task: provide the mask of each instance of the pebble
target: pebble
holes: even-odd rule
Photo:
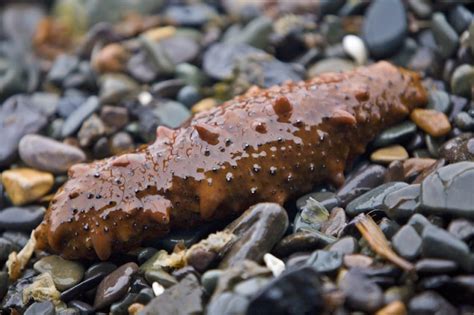
[[[145,307],[139,314],[146,315],[178,314],[187,315],[199,314],[203,312],[203,297],[204,291],[195,275],[189,274],[177,284],[166,290],[161,294],[152,300]]]
[[[449,22],[457,32],[459,34],[460,34],[466,30],[469,26],[473,20],[473,16],[471,12],[463,5],[456,5],[449,11],[448,20]]]
[[[421,252],[421,248],[422,240],[413,227],[409,225],[405,225],[393,236],[392,241],[392,245],[396,252],[402,257],[408,260],[412,261],[416,259]]]
[[[99,274],[103,274],[107,275],[117,269],[117,267],[114,263],[108,262],[100,262],[90,266],[85,272],[84,277],[86,279],[91,278]]]
[[[347,35],[342,39],[342,44],[345,52],[355,60],[358,65],[362,65],[366,63],[368,56],[368,52],[363,41],[360,37],[353,35]]]
[[[429,226],[432,226],[432,224],[426,217],[421,214],[417,213],[416,213],[408,220],[407,224],[411,225],[417,232],[420,235],[422,235],[425,228]]]
[[[116,106],[111,106],[107,105],[102,107],[100,115],[100,118],[104,123],[107,129],[107,133],[113,133],[116,131],[121,129],[127,125],[129,121],[129,116],[127,108]]]
[[[433,33],[438,49],[440,53],[443,58],[448,58],[453,55],[458,47],[459,43],[459,38],[455,30],[451,26],[448,22],[445,17],[442,13],[437,12],[433,14],[431,21],[431,26]]]
[[[433,291],[427,291],[420,293],[411,299],[408,305],[409,314],[457,314],[456,309],[446,300],[440,295]]]
[[[321,232],[328,236],[337,237],[341,233],[345,226],[347,221],[346,214],[343,208],[338,207],[334,207],[336,208],[333,208],[327,221],[323,222],[322,226],[321,227]]]
[[[64,54],[57,57],[50,70],[47,75],[47,80],[56,85],[61,86],[63,82],[66,78],[76,70],[79,65],[79,60],[76,56]]]
[[[341,266],[343,262],[343,254],[337,251],[333,251],[317,250],[310,256],[306,262],[306,264],[310,266],[319,273],[324,274],[334,274]]]
[[[452,235],[448,232],[440,228],[433,226],[429,226],[424,228],[422,235],[422,253],[423,257],[432,258],[437,258],[449,260],[456,262],[461,268],[469,272],[474,271],[474,262],[469,254],[469,247],[463,242]]]
[[[391,240],[394,234],[400,229],[400,225],[396,222],[385,217],[379,222],[379,227],[384,234],[387,239]]]
[[[428,101],[427,108],[430,109],[447,114],[451,109],[452,106],[449,94],[444,91],[440,90],[433,90],[428,92]]]
[[[357,197],[370,190],[382,184],[383,182],[386,170],[385,167],[374,164],[363,166],[353,172],[352,175],[347,178],[344,184],[336,193],[337,198],[341,200],[341,206],[344,206]]]
[[[19,206],[26,204],[33,201],[37,200],[49,192],[53,185],[54,177],[49,173],[43,172],[27,168],[18,168],[5,171],[2,174],[2,182],[6,192],[7,192],[8,196],[14,205]]]
[[[317,62],[309,68],[308,73],[308,78],[312,78],[324,73],[331,72],[343,72],[352,70],[357,66],[353,62],[345,59],[333,57],[332,58],[328,58],[321,60]]]
[[[187,26],[192,27],[200,27],[211,19],[216,17],[217,13],[214,8],[209,5],[205,3],[193,3],[195,4],[181,5],[176,5],[168,6],[164,13],[164,17],[167,21],[173,25]]]
[[[213,98],[205,98],[194,104],[191,108],[191,112],[194,114],[205,111],[209,110],[217,106],[217,103],[215,99]]]
[[[110,150],[112,154],[117,155],[132,151],[134,147],[133,140],[129,133],[125,132],[119,132],[115,134],[114,134],[110,140]]]
[[[127,291],[131,281],[131,277],[138,271],[138,267],[135,263],[131,262],[123,265],[118,268],[104,278],[100,283],[97,288],[94,301],[94,308],[98,310],[102,309],[116,301],[120,299],[125,295]]]
[[[80,315],[91,315],[95,313],[94,307],[93,307],[89,304],[85,302],[77,300],[76,300],[69,302],[68,305],[71,308],[76,309],[78,310]]]
[[[94,96],[90,96],[84,103],[70,114],[65,121],[62,127],[61,134],[62,138],[68,137],[72,135],[79,129],[83,122],[99,108],[100,104],[98,98]]]
[[[131,78],[123,74],[115,73],[113,74],[109,73],[101,76],[99,80],[100,85],[99,98],[98,100],[95,96],[97,102],[99,99],[102,104],[114,104],[124,99],[131,98],[137,95],[140,91],[140,86]]]
[[[406,150],[403,146],[399,145],[393,145],[391,146],[390,146],[378,149],[371,154],[370,159],[374,162],[387,164],[393,161],[402,160],[406,160],[409,156]]]
[[[102,280],[106,275],[105,273],[100,273],[88,278],[81,282],[62,292],[61,295],[61,300],[65,302],[67,302],[77,297],[82,293],[86,292],[96,287]]]
[[[244,280],[240,282],[234,286],[233,291],[238,294],[247,298],[250,298],[255,295],[263,288],[267,285],[270,280],[269,278],[259,277],[255,277],[247,280]]]
[[[163,270],[151,269],[153,270],[147,270],[145,273],[145,278],[148,282],[149,283],[157,282],[164,287],[167,288],[172,286],[178,282],[175,278],[168,273]]]
[[[47,119],[41,111],[35,107],[27,97],[21,95],[19,96],[13,96],[7,99],[0,108],[0,133],[3,138],[2,144],[0,147],[0,167],[7,167],[15,158],[17,153],[18,145],[22,137],[27,134],[39,132],[47,123]]]
[[[417,128],[415,124],[409,121],[406,121],[399,124],[389,128],[380,133],[371,144],[375,147],[383,147],[399,143],[403,143],[412,138],[416,132]]]
[[[350,269],[340,281],[339,286],[344,292],[346,297],[345,302],[351,309],[370,313],[380,309],[383,305],[383,292],[378,285],[373,282],[357,269]]]
[[[364,38],[371,55],[378,58],[389,56],[396,52],[398,48],[402,45],[408,31],[406,11],[401,0],[377,0],[372,2],[365,13],[362,29],[363,38]],[[385,26],[390,25],[390,27]]]
[[[221,268],[232,266],[239,261],[246,259],[257,261],[261,261],[264,254],[270,251],[273,247],[281,238],[284,234],[288,226],[288,218],[286,210],[279,205],[274,203],[260,203],[250,208],[246,211],[237,219],[228,225],[226,229],[237,236],[237,241],[234,242],[223,258],[219,266]]]
[[[200,101],[202,97],[197,87],[193,85],[187,85],[182,88],[179,91],[177,95],[177,101],[181,103],[187,107],[187,108],[191,108],[192,106]]]
[[[474,223],[468,220],[464,219],[455,219],[450,222],[450,223],[447,229],[449,233],[453,235],[457,238],[466,242],[469,242],[474,236]]]
[[[312,250],[324,247],[334,242],[337,239],[335,238],[317,231],[304,231],[291,234],[285,237],[274,247],[273,251],[277,256],[282,257],[286,257],[296,252]]]
[[[212,269],[207,271],[203,274],[201,278],[201,282],[204,288],[209,295],[213,293],[215,288],[216,288],[220,275],[221,276],[224,271],[223,271],[219,269]]]
[[[417,261],[415,268],[416,272],[421,275],[447,274],[450,274],[458,269],[456,262],[450,260],[438,259],[429,258],[423,259]]]
[[[237,294],[229,292],[224,292],[226,293],[221,294],[214,299],[209,303],[207,307],[206,314],[210,315],[233,314],[245,314],[249,302],[247,298]]]
[[[94,141],[98,139],[105,134],[106,128],[104,124],[97,114],[93,114],[83,122],[81,127],[77,135],[77,138],[81,147],[87,147],[91,145]]]
[[[466,97],[470,97],[471,93],[471,88],[474,83],[474,67],[468,64],[464,64],[457,66],[452,75],[450,83],[452,93],[461,96]]]
[[[415,178],[426,170],[435,165],[436,161],[436,160],[428,158],[412,158],[408,159],[403,162],[404,178],[406,178],[409,180]]]
[[[92,57],[91,63],[94,70],[100,73],[111,72],[118,72],[122,71],[126,63],[129,56],[128,52],[124,46],[117,43],[112,43],[105,46]]]
[[[447,116],[444,113],[429,109],[414,109],[410,115],[411,120],[415,122],[417,126],[433,137],[439,137],[443,136],[447,134],[451,131],[451,126]]]
[[[335,196],[335,194],[329,191],[317,191],[319,192],[314,192],[304,195],[296,200],[296,205],[297,209],[301,212],[303,211],[310,198],[311,198],[319,202],[319,204],[328,210],[332,209],[338,205],[339,201]]]
[[[301,211],[296,214],[293,226],[293,232],[308,231],[318,231],[321,227],[324,222],[328,220],[329,213],[325,207],[315,199],[309,197],[303,207]]]
[[[66,260],[60,257],[61,256],[51,255],[42,258],[35,263],[33,267],[37,271],[41,273],[47,272],[51,274],[52,278],[57,289],[61,291],[68,289],[75,285],[81,281],[84,275],[84,269],[81,264],[73,261]]]
[[[474,131],[474,118],[466,112],[460,112],[455,116],[454,121],[454,123],[456,127],[463,131]]]
[[[46,301],[42,302],[36,302],[30,305],[26,310],[24,314],[27,315],[55,315],[56,313],[54,304],[50,301]]]
[[[390,193],[398,190],[409,185],[403,182],[391,182],[379,186],[365,193],[357,198],[353,200],[347,205],[346,210],[347,214],[352,217],[357,215],[363,213],[377,209],[382,209],[383,203],[384,198]]]
[[[285,266],[284,262],[276,257],[269,253],[266,253],[263,258],[264,261],[267,268],[272,271],[273,277],[277,277],[285,270]]]
[[[341,238],[327,247],[327,250],[331,252],[336,252],[340,254],[346,255],[353,254],[357,252],[359,248],[357,241],[354,237],[348,236]]]
[[[45,212],[45,208],[38,206],[30,206],[28,207],[11,207],[4,209],[0,211],[0,229],[6,230],[23,231],[28,232],[35,228],[41,223]]]
[[[19,153],[23,162],[29,166],[36,169],[54,173],[65,173],[72,165],[86,161],[86,155],[82,150],[74,146],[56,141],[44,136],[31,134],[23,137],[19,144]]]
[[[382,208],[388,217],[398,222],[407,220],[417,211],[419,204],[420,188],[420,184],[413,184],[387,194],[384,199]]]
[[[451,139],[444,143],[439,150],[439,154],[441,158],[445,159],[448,163],[453,163],[465,161],[474,161],[474,137],[472,133],[466,133]]]
[[[242,43],[247,44],[260,49],[263,49],[268,46],[269,39],[271,34],[273,30],[273,20],[266,16],[260,16],[247,23],[247,25],[232,36],[227,38],[226,37],[226,42],[235,43]]]
[[[372,265],[374,261],[371,257],[365,255],[359,254],[345,254],[343,258],[344,266],[350,269],[353,268],[366,268]]]
[[[473,197],[469,188],[474,186],[474,162],[460,162],[440,168],[426,177],[421,184],[421,189],[420,206],[428,213],[437,213],[444,214],[448,213],[468,218],[474,218],[474,212],[472,207]]]
[[[9,277],[7,272],[1,271],[0,272],[0,300],[4,300],[3,299],[5,295],[8,290],[9,282]]]
[[[324,306],[321,294],[321,286],[318,273],[312,267],[304,266],[304,267],[290,270],[284,273],[279,277],[272,280],[255,296],[250,301],[246,314],[250,315],[265,314],[317,314],[323,311]]]

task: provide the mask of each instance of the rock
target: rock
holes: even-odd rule
[[[57,112],[62,118],[66,118],[73,112],[81,105],[86,101],[86,97],[83,92],[74,89],[70,89],[64,91],[63,97],[59,99],[57,106]]]
[[[54,173],[65,173],[72,165],[86,161],[85,153],[80,149],[74,146],[59,142],[49,138],[39,135],[30,134],[23,137],[19,144],[19,154],[24,163],[33,168]]]
[[[323,223],[328,219],[329,213],[326,208],[319,203],[316,199],[309,197],[306,202],[301,211],[296,214],[293,229],[294,232],[307,231],[318,231]]]
[[[345,275],[339,283],[339,287],[344,291],[346,298],[345,303],[352,309],[370,313],[380,309],[383,305],[383,292],[378,285],[373,282],[357,269],[350,269]]]
[[[426,292],[420,293],[411,299],[408,305],[409,314],[457,314],[456,310],[450,303],[437,293],[433,291],[424,291]]]
[[[9,197],[13,204],[19,206],[37,200],[48,192],[49,192],[53,185],[54,178],[50,173],[42,172],[27,168],[16,168],[18,169],[7,170],[2,173],[2,179],[3,185]]]
[[[217,103],[215,99],[211,98],[207,98],[203,99],[198,102],[191,107],[191,112],[194,114],[204,111],[209,110],[217,106]]]
[[[248,299],[240,295],[233,293],[229,292],[225,292],[218,296],[209,303],[207,307],[206,314],[210,315],[233,314],[245,314],[249,303]]]
[[[372,258],[364,255],[358,254],[345,254],[343,260],[345,268],[346,267],[350,269],[353,268],[366,268],[372,265],[374,261]]]
[[[333,208],[327,221],[324,222],[321,227],[321,232],[325,234],[326,235],[336,237],[341,233],[345,226],[347,220],[345,210],[339,207],[334,207],[336,208]]]
[[[346,213],[351,216],[355,216],[361,213],[363,213],[377,209],[382,209],[383,203],[384,198],[390,193],[398,190],[404,187],[408,186],[408,184],[401,182],[391,182],[379,186],[369,191],[355,199],[348,204],[346,208]]]
[[[131,281],[131,277],[138,271],[138,267],[135,263],[131,262],[123,265],[118,268],[104,278],[100,283],[98,287],[95,295],[94,304],[94,308],[98,310],[103,308],[122,298],[126,293],[129,287]]]
[[[439,150],[440,157],[445,159],[448,163],[453,163],[465,161],[474,161],[474,135],[471,133],[466,133],[451,139],[446,142],[442,146]]]
[[[154,314],[158,315],[163,314],[177,314],[188,315],[199,314],[203,312],[203,295],[204,291],[200,285],[198,280],[195,276],[191,274],[187,276],[177,284],[166,290],[160,295],[152,300],[140,313],[141,315]]]
[[[268,284],[270,280],[269,278],[260,277],[256,277],[246,280],[245,280],[236,284],[233,290],[236,293],[247,298],[251,298],[257,294],[263,288]]]
[[[459,162],[459,163],[448,165],[437,170],[426,177],[421,184],[421,192],[420,205],[427,213],[451,214],[468,218],[474,218],[474,212],[472,207],[473,197],[470,188],[474,183],[474,162]]]
[[[252,298],[248,306],[246,314],[251,315],[270,313],[273,314],[317,314],[323,311],[324,305],[321,294],[321,287],[318,273],[310,267],[306,266],[301,268],[290,270],[284,273],[279,277],[269,282],[265,288],[260,291],[257,295]]]
[[[422,259],[417,262],[415,266],[415,269],[418,274],[423,275],[444,274],[448,274],[453,272],[458,269],[456,262],[450,260],[438,259],[433,259],[429,258],[427,259]]]
[[[386,169],[382,166],[374,164],[362,167],[356,171],[352,172],[353,174],[348,177],[345,182],[343,186],[336,192],[336,196],[341,200],[342,206],[344,206],[357,197],[370,190],[382,184]]]
[[[37,274],[32,269],[28,269],[23,272],[23,274],[19,280],[13,282],[9,287],[6,294],[2,301],[1,305],[2,309],[13,309],[20,310],[25,309],[26,303],[23,299],[23,293],[25,289],[32,284]]]
[[[7,272],[2,272],[4,271],[0,272],[0,300],[4,300],[3,299],[5,295],[8,290],[9,284],[9,277]]]
[[[442,13],[437,12],[433,14],[431,21],[431,26],[436,43],[439,51],[442,57],[447,59],[454,54],[459,44],[459,38],[456,32],[447,21],[445,17]]]
[[[436,163],[436,160],[428,158],[412,158],[405,160],[403,163],[404,174],[404,178],[408,179],[409,180],[415,178],[426,170],[427,170],[431,167]]]
[[[429,226],[424,228],[422,236],[422,253],[423,257],[444,259],[456,262],[461,268],[469,272],[474,271],[474,263],[469,254],[469,247],[463,242],[457,239],[448,232],[440,228],[433,226]]]
[[[257,48],[262,49],[266,48],[268,44],[270,35],[273,30],[273,20],[266,16],[259,16],[254,19],[245,25],[246,26],[231,37],[226,38],[225,42],[234,43],[243,43]]]
[[[67,302],[79,296],[79,295],[88,291],[95,288],[103,279],[106,275],[105,273],[100,273],[88,278],[77,284],[62,292],[60,297],[62,301]]]
[[[138,94],[140,90],[140,86],[131,78],[123,74],[105,74],[100,77],[100,85],[99,98],[101,103],[106,104],[114,104],[124,99],[132,98]]]
[[[61,135],[63,138],[68,137],[72,135],[79,129],[83,122],[99,108],[100,104],[98,98],[94,96],[90,96],[84,103],[69,115],[62,126]]]
[[[368,56],[368,52],[363,41],[360,37],[353,35],[346,35],[343,39],[342,43],[343,45],[344,51],[355,60],[358,65],[362,65],[366,63]]]
[[[454,121],[455,126],[462,130],[463,131],[474,131],[474,118],[466,112],[460,112],[455,116]]]
[[[117,155],[132,151],[134,147],[134,143],[132,137],[126,132],[119,132],[115,134],[111,137],[110,144],[110,150],[112,154]]]
[[[338,58],[332,57],[334,58],[327,58],[317,62],[309,68],[307,73],[309,78],[312,78],[324,73],[331,72],[343,72],[352,70],[356,67],[354,63],[346,59]]]
[[[7,99],[0,108],[0,133],[4,139],[0,148],[0,167],[8,166],[16,157],[19,142],[24,135],[39,132],[47,123],[47,119],[41,111],[35,107],[27,97],[22,95],[17,95]]]
[[[200,101],[202,97],[198,89],[193,85],[187,85],[185,86],[179,90],[177,97],[177,101],[181,103],[187,107],[187,108],[191,108],[192,106]]]
[[[92,56],[91,62],[93,69],[99,73],[112,72],[118,72],[122,71],[129,57],[129,53],[125,47],[117,43],[112,43],[105,46]]]
[[[221,276],[224,271],[217,269],[212,269],[207,271],[203,274],[201,278],[201,282],[204,288],[209,295],[211,295],[216,287],[220,276]]]
[[[357,252],[358,250],[358,244],[356,239],[350,236],[346,236],[329,245],[327,248],[327,251],[334,252],[336,252],[344,255],[353,254]]]
[[[47,272],[47,273],[51,274],[54,283],[58,290],[62,291],[71,287],[75,285],[81,281],[83,277],[84,273],[84,269],[81,264],[71,261],[66,260],[61,257],[54,255],[44,257],[37,261],[34,265],[35,270],[41,273]]]
[[[54,62],[50,70],[47,75],[46,79],[55,85],[60,86],[62,85],[63,81],[77,69],[79,65],[79,60],[76,56],[63,54],[57,57]]]
[[[423,232],[426,227],[431,226],[432,226],[432,224],[427,218],[422,215],[418,213],[416,213],[409,219],[410,220],[406,223],[410,225],[416,230],[419,235],[422,235]]]
[[[262,51],[246,44],[234,43],[216,43],[206,50],[203,57],[203,68],[206,74],[213,78],[220,80],[229,79],[232,75],[232,71],[237,64],[239,59],[242,59],[247,56],[253,54],[266,54]]]
[[[396,222],[385,217],[379,222],[379,226],[381,230],[384,234],[387,239],[390,240],[391,240],[394,234],[400,229],[400,225]]]
[[[461,5],[456,5],[449,11],[448,20],[449,22],[457,32],[459,34],[460,34],[466,30],[469,26],[473,20],[473,16],[471,12],[465,6]]]
[[[182,26],[199,27],[217,16],[217,13],[214,8],[204,3],[194,3],[196,4],[182,5],[174,5],[167,7],[164,13],[164,17],[169,23]]]
[[[421,251],[421,245],[422,241],[421,238],[413,227],[409,225],[405,225],[393,236],[392,241],[392,245],[396,252],[402,257],[412,261],[417,258]]]
[[[107,105],[102,107],[100,115],[100,118],[104,123],[109,133],[113,133],[118,130],[122,129],[124,127],[128,124],[129,120],[128,110],[126,108],[117,106],[111,106]]]
[[[430,135],[434,137],[438,137],[446,135],[451,130],[451,126],[449,122],[448,117],[443,113],[428,109],[415,109],[410,115],[411,120],[415,122],[417,126],[426,132]]]
[[[370,158],[373,162],[384,163],[389,163],[393,161],[401,160],[405,160],[409,157],[407,152],[403,146],[399,145],[393,145],[391,146],[382,148],[375,151],[371,154]]]
[[[277,256],[282,257],[286,257],[296,252],[314,250],[314,249],[323,248],[328,245],[334,242],[336,238],[329,236],[317,231],[303,231],[301,232],[293,233],[283,238],[275,247],[273,251]]]
[[[116,265],[110,262],[100,262],[95,264],[94,264],[87,269],[84,275],[84,278],[87,279],[95,276],[98,274],[103,274],[107,275],[111,273],[113,271],[117,269]]]
[[[407,3],[411,10],[419,17],[423,19],[426,19],[430,17],[432,13],[432,6],[430,2],[423,0],[409,0]]]
[[[94,307],[93,307],[89,304],[85,302],[77,300],[76,300],[69,302],[68,305],[71,308],[78,310],[78,313],[82,315],[82,314],[87,315],[91,315],[95,313]]]
[[[90,146],[93,142],[105,134],[106,128],[104,124],[100,118],[95,114],[93,114],[83,122],[81,127],[77,135],[81,147],[86,147]]]
[[[246,259],[257,261],[261,261],[264,254],[270,251],[273,247],[281,238],[284,234],[288,226],[288,217],[285,209],[277,204],[271,203],[260,203],[250,208],[237,219],[228,225],[226,229],[237,236],[237,240],[232,245],[221,261],[220,268],[225,268],[228,266],[232,266],[239,261]]]
[[[389,128],[385,130],[376,137],[372,144],[375,147],[383,147],[394,144],[398,144],[403,143],[412,138],[415,133],[417,129],[415,124],[409,121],[405,121],[395,126]]]
[[[403,168],[404,161],[398,160],[394,161],[393,161],[388,165],[384,180],[385,183],[396,181],[404,181],[406,180],[404,174],[404,166]]]
[[[452,93],[457,95],[466,97],[470,97],[471,93],[471,88],[474,83],[474,67],[468,64],[462,64],[455,69],[452,75],[450,84]]]
[[[301,212],[303,211],[310,198],[315,200],[319,202],[321,206],[325,207],[327,210],[331,210],[339,204],[339,200],[336,198],[334,193],[327,191],[317,191],[319,192],[315,192],[304,195],[301,197],[297,199],[296,204],[297,209]]]
[[[145,277],[149,284],[150,283],[157,282],[165,288],[166,288],[170,287],[179,282],[175,279],[175,278],[168,273],[163,270],[153,269],[152,269],[145,272]]]
[[[444,91],[440,90],[431,90],[428,94],[428,103],[427,108],[430,109],[447,114],[451,109],[451,101],[449,97],[449,94]]]
[[[28,207],[10,207],[0,211],[0,229],[7,230],[24,231],[28,232],[35,228],[42,221],[45,211],[45,207],[33,206]]]
[[[405,38],[408,29],[406,12],[402,2],[398,0],[378,0],[371,3],[365,14],[362,33],[364,39],[371,54],[372,55],[378,58],[389,56],[395,52],[402,44]],[[390,24],[390,28],[384,27]]]
[[[441,146],[444,139],[445,138],[437,138],[433,137],[428,134],[425,134],[425,143],[428,150],[429,155],[427,156],[418,156],[416,157],[427,158],[427,157],[438,158],[439,156],[439,150]]]
[[[333,251],[317,250],[310,256],[306,262],[307,265],[310,266],[319,273],[324,274],[333,274],[341,267],[342,263],[343,254],[337,251]]]
[[[452,220],[447,229],[449,233],[453,235],[457,238],[466,242],[468,242],[472,239],[474,238],[474,223],[468,220],[464,219],[455,219],[453,220]]]
[[[404,221],[410,218],[415,212],[418,208],[419,204],[420,188],[420,184],[413,184],[392,192],[386,195],[383,201],[383,205],[382,207],[388,217],[396,221]]]
[[[43,302],[36,302],[30,305],[26,310],[24,314],[27,315],[54,315],[56,314],[54,304],[50,301],[47,301]]]

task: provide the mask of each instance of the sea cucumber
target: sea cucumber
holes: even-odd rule
[[[326,182],[339,186],[344,182],[344,168],[358,155],[364,152],[366,145],[382,130],[404,119],[413,108],[426,104],[426,93],[417,74],[394,66],[384,61],[346,73],[328,73],[307,81],[291,82],[264,90],[254,88],[214,109],[200,113],[180,128],[173,130],[158,126],[156,142],[133,152],[86,164],[74,165],[69,171],[69,179],[55,195],[42,223],[35,232],[39,249],[45,249],[71,259],[88,258],[105,260],[113,253],[125,252],[139,246],[143,240],[164,235],[171,229],[191,227],[208,220],[235,216],[254,204],[262,201],[283,203],[290,198],[309,191],[315,184]]]

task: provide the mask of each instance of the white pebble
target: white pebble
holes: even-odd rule
[[[162,285],[157,282],[153,282],[152,287],[153,291],[156,297],[157,296],[158,296],[162,294],[165,290],[165,289]]]
[[[347,35],[343,38],[343,42],[342,42],[344,50],[347,54],[351,57],[360,65],[362,65],[366,63],[368,56],[368,55],[367,49],[363,41],[360,37],[353,35]]]
[[[263,258],[264,261],[266,265],[272,272],[275,277],[277,277],[285,270],[285,266],[284,262],[276,257],[269,253],[266,253]]]
[[[141,105],[145,106],[149,104],[152,101],[153,97],[149,92],[145,91],[144,91],[140,93],[139,92],[138,99]]]

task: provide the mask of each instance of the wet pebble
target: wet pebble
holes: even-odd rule
[[[431,90],[433,91],[429,91],[428,98],[428,103],[427,108],[430,109],[447,114],[450,111],[451,107],[451,101],[449,97],[449,94],[444,91],[440,90]]]
[[[372,56],[379,58],[385,57],[394,53],[402,44],[405,38],[408,29],[406,12],[402,2],[398,0],[378,0],[372,2],[366,12],[363,24],[363,37]],[[392,27],[384,27],[389,24]]]
[[[341,233],[346,224],[347,219],[346,214],[343,208],[338,207],[334,207],[336,208],[333,208],[329,216],[327,221],[323,222],[322,226],[321,227],[321,232],[325,234],[326,235],[336,237]]]
[[[471,11],[467,9],[464,5],[459,4],[459,5],[454,6],[449,12],[448,19],[449,22],[457,32],[459,34],[460,34],[466,30],[469,26],[473,20],[473,16]]]
[[[56,173],[64,173],[73,165],[85,161],[86,159],[85,153],[80,149],[74,146],[56,141],[40,135],[32,135],[34,134],[24,136],[19,143],[19,153],[21,158],[27,165],[36,169]]]
[[[409,260],[413,260],[417,258],[421,251],[422,240],[413,227],[409,225],[405,225],[393,236],[392,241],[392,245],[396,252],[401,256]]]
[[[67,302],[77,297],[82,293],[86,292],[91,289],[95,288],[102,280],[106,275],[105,273],[100,273],[90,277],[66,290],[61,293],[61,300],[65,302]]]
[[[463,131],[474,131],[474,118],[466,112],[460,112],[455,116],[454,121],[455,126],[462,130]]]
[[[447,134],[451,131],[451,125],[447,117],[444,113],[429,109],[414,109],[410,115],[411,120],[415,122],[418,127],[426,132],[430,135],[434,137],[438,137],[443,136]]]
[[[98,310],[103,308],[109,305],[123,297],[126,293],[131,281],[131,277],[138,271],[138,267],[135,263],[131,262],[121,266],[105,277],[100,283],[97,289],[94,301],[94,308]]]
[[[219,269],[212,269],[207,271],[203,274],[201,278],[201,282],[204,288],[208,294],[212,294],[214,290],[217,285],[218,280],[224,271],[223,271]]]
[[[462,64],[455,69],[452,75],[450,83],[452,93],[460,96],[469,97],[471,94],[471,88],[474,83],[474,67],[468,64]]]
[[[353,254],[357,252],[359,247],[357,241],[354,237],[348,236],[346,236],[329,245],[327,248],[328,251],[333,252],[337,252],[344,255]]]
[[[52,278],[57,289],[61,291],[68,289],[80,282],[82,280],[84,273],[84,269],[82,265],[76,262],[67,260],[55,255],[43,257],[34,264],[34,269],[39,272],[42,273],[46,272],[51,274]]]
[[[27,207],[11,207],[4,209],[0,211],[0,229],[13,230],[17,231],[19,230],[28,232],[35,228],[42,220],[45,212],[45,208],[38,206],[31,206]]]
[[[317,231],[304,231],[291,234],[283,238],[275,247],[273,251],[277,256],[282,257],[286,257],[296,252],[301,251],[305,251],[323,248],[328,245],[334,242],[337,239],[335,238]]]
[[[310,256],[306,262],[306,264],[310,266],[315,269],[318,273],[325,274],[334,274],[339,268],[343,262],[343,253],[336,251],[317,250]]]
[[[420,188],[419,184],[412,185],[406,186],[398,190],[391,192],[385,196],[382,207],[388,217],[396,221],[404,221],[410,218],[415,212],[418,208],[419,204]]]
[[[431,21],[431,25],[434,37],[439,51],[444,58],[447,58],[454,54],[458,46],[459,38],[456,32],[447,21],[445,15],[438,12],[433,14]]]
[[[426,292],[420,293],[411,299],[408,305],[408,309],[410,314],[456,314],[457,312],[455,308],[446,300],[442,296],[435,292],[431,291],[424,291]]]
[[[426,258],[428,259],[422,259],[418,261],[415,266],[415,270],[416,270],[418,274],[423,275],[444,274],[448,274],[453,272],[458,269],[456,262],[450,260],[438,259]]]
[[[127,108],[116,106],[109,106],[107,105],[102,107],[100,115],[101,120],[103,121],[107,129],[108,133],[112,133],[124,127],[128,124],[129,120],[129,116]]]
[[[116,269],[117,269],[117,267],[114,263],[108,262],[100,262],[90,266],[85,272],[84,277],[86,279],[96,276],[98,274],[103,274],[107,275],[109,274]]]
[[[471,221],[464,219],[455,219],[450,222],[450,223],[447,229],[449,233],[453,235],[457,238],[466,242],[468,242],[474,238],[474,223]]]
[[[373,312],[379,309],[383,304],[383,292],[378,285],[369,280],[366,276],[357,269],[352,269],[347,272],[339,283],[339,287],[344,291],[346,298],[345,302],[350,309],[367,312]]]
[[[140,91],[140,87],[135,80],[123,74],[105,74],[100,77],[100,84],[99,99],[101,103],[106,104],[114,104],[124,99],[131,98],[137,95]]]
[[[401,160],[405,160],[409,157],[408,153],[404,147],[400,145],[393,145],[391,146],[390,146],[378,149],[371,154],[370,159],[374,162],[378,163],[387,164],[393,161]]]
[[[394,144],[398,143],[402,143],[410,139],[415,133],[417,129],[415,124],[409,121],[405,121],[395,126],[388,128],[378,135],[372,143],[374,147],[383,147]]]
[[[18,169],[7,170],[2,173],[2,181],[4,188],[13,204],[19,206],[37,200],[49,192],[53,185],[54,178],[53,178],[52,174],[27,168],[16,168]]]
[[[56,313],[54,304],[50,301],[46,301],[42,302],[36,302],[30,305],[26,310],[24,314],[27,315],[55,315]]]
[[[70,136],[76,132],[80,127],[84,121],[98,109],[100,105],[98,98],[94,96],[90,96],[86,101],[69,115],[62,126],[61,134],[62,138]]]
[[[447,162],[453,163],[465,161],[474,161],[474,137],[472,133],[466,133],[451,139],[444,143],[441,147],[439,151],[440,157],[444,158]]]

